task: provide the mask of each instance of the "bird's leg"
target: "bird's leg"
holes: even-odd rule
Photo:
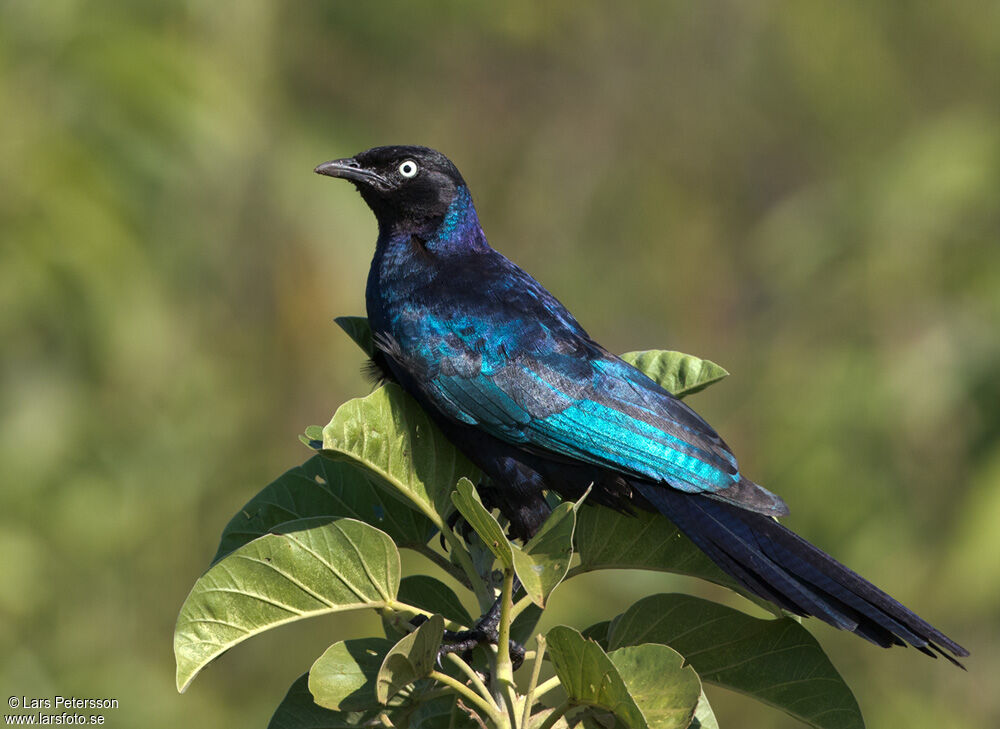
[[[442,645],[438,652],[438,660],[450,653],[468,653],[481,644],[487,644],[496,645],[499,639],[499,626],[502,604],[505,595],[501,594],[496,599],[487,612],[483,614],[471,630],[461,631],[445,631]],[[525,649],[513,639],[509,643],[512,664],[515,671],[524,662]],[[515,576],[511,599],[521,587],[520,582]]]
[[[471,630],[459,631],[445,631],[444,640],[438,654],[438,660],[450,653],[460,653],[464,659],[475,647],[484,644],[497,645],[499,638],[499,626],[504,595],[501,594],[475,624]],[[470,538],[476,532],[457,510],[448,517],[446,527],[459,533],[467,544],[471,544]],[[490,483],[485,480],[479,483],[477,490],[485,508],[490,511],[501,506],[493,500],[497,490],[490,487]],[[515,641],[509,640],[509,647],[511,662],[515,671],[524,662],[525,648]],[[512,537],[526,539],[530,534],[527,528],[519,528],[512,521],[507,528]],[[514,575],[510,596],[511,600],[523,586]],[[487,584],[492,584],[491,576],[483,576]],[[442,532],[441,539],[442,547],[447,548]],[[507,513],[501,508],[501,513]]]

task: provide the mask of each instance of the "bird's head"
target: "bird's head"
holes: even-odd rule
[[[388,231],[404,231],[414,233],[432,232],[446,216],[451,205],[465,185],[463,178],[452,162],[435,150],[418,146],[386,146],[373,148],[349,158],[335,160],[321,164],[315,168],[315,173],[350,180],[377,217],[381,229]]]

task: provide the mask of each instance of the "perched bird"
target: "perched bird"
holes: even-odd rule
[[[455,444],[490,479],[483,495],[509,520],[512,537],[530,538],[549,513],[544,490],[575,500],[592,484],[590,501],[627,511],[634,507],[658,511],[674,523],[722,569],[747,590],[797,615],[813,616],[884,647],[908,644],[929,655],[966,656],[969,652],[900,603],[776,521],[789,512],[782,499],[741,475],[735,456],[714,429],[691,408],[592,339],[570,312],[531,276],[488,245],[465,181],[455,166],[440,152],[417,146],[387,146],[319,165],[315,172],[352,181],[378,220],[378,237],[366,289],[367,312],[377,349],[375,365],[416,399]]]

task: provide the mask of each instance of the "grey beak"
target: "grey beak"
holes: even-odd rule
[[[349,180],[358,183],[373,185],[377,187],[385,186],[387,181],[380,175],[363,167],[355,158],[344,158],[323,163],[317,166],[314,170],[317,174]]]

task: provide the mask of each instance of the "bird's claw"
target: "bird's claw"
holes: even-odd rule
[[[497,645],[499,640],[498,627],[498,611],[490,610],[476,624],[472,630],[456,631],[445,630],[442,643],[437,652],[436,662],[439,667],[443,667],[442,659],[449,654],[454,653],[462,654],[463,659],[468,660],[469,655],[477,647],[484,644]],[[525,655],[525,649],[521,644],[513,640],[509,640],[509,649],[513,669],[517,670],[523,663]],[[417,627],[427,620],[426,616],[416,615],[409,621],[412,626]]]
[[[471,630],[463,631],[445,631],[444,640],[437,654],[437,661],[439,666],[445,656],[452,653],[458,653],[465,657],[478,646],[484,644],[497,645],[499,636],[496,631],[490,632],[476,628]],[[525,648],[514,640],[509,640],[509,649],[513,669],[517,670],[523,663],[525,655]]]
[[[458,653],[465,654],[469,653],[476,647],[483,644],[497,645],[499,640],[499,628],[501,605],[499,597],[492,607],[478,620],[472,630],[462,631],[445,631],[444,640],[437,656],[439,662],[446,655],[450,653]],[[514,671],[524,662],[525,648],[514,640],[509,640],[509,647],[511,659]]]

